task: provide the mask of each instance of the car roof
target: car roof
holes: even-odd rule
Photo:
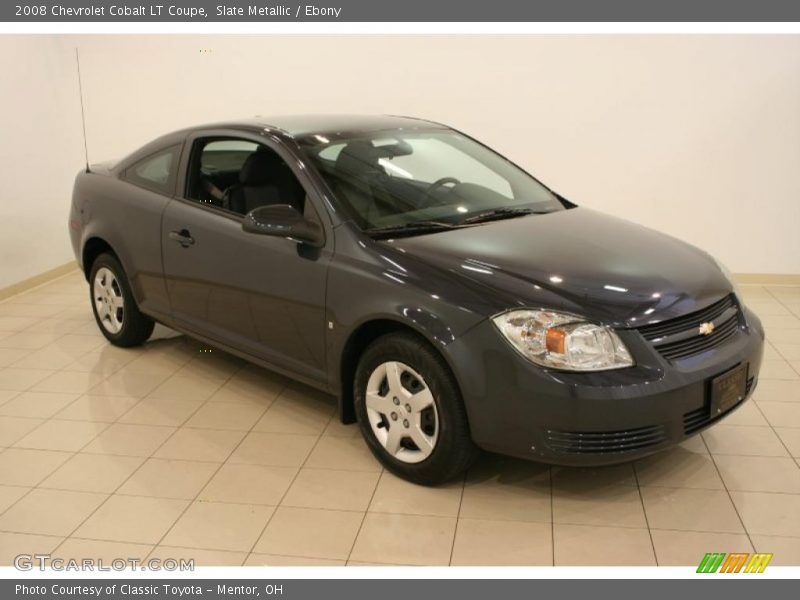
[[[432,121],[410,117],[386,115],[313,114],[311,115],[257,116],[250,118],[205,124],[185,128],[165,134],[151,141],[116,163],[114,169],[123,169],[140,159],[169,146],[182,143],[187,135],[205,130],[214,130],[225,129],[260,133],[269,132],[275,135],[296,139],[314,135],[323,136],[329,140],[340,139],[367,133],[397,129],[418,130],[447,128],[446,126]]]
[[[310,114],[308,115],[257,116],[252,118],[226,123],[215,124],[214,127],[224,127],[249,128],[261,130],[268,129],[294,138],[298,138],[310,135],[328,135],[362,133],[392,129],[419,129],[442,128],[443,125],[427,120],[411,117],[387,115],[321,114]],[[199,127],[195,129],[202,129],[206,127]]]

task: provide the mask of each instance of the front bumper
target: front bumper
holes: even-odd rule
[[[735,336],[717,348],[672,362],[665,360],[636,330],[620,331],[621,336],[636,358],[637,365],[627,369],[590,373],[570,373],[544,369],[529,362],[512,349],[488,320],[447,346],[447,354],[462,390],[474,441],[486,450],[527,459],[566,465],[597,465],[618,463],[648,455],[681,442],[723,418],[745,403],[756,387],[763,354],[764,335],[760,320],[744,307],[744,320]],[[748,365],[746,398],[728,412],[715,417],[710,414],[710,380],[744,362]]]

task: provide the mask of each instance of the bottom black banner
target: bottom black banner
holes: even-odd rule
[[[550,594],[554,597],[615,598],[631,598],[653,600],[672,600],[723,594],[726,600],[751,599],[757,594],[784,594],[788,598],[797,582],[770,578],[744,580],[740,577],[706,575],[701,579],[676,579],[662,580],[644,579],[624,580],[602,579],[595,580],[521,579],[476,580],[466,579],[234,579],[227,580],[155,579],[128,580],[110,579],[50,579],[4,580],[0,583],[0,598],[65,600],[147,598],[186,598],[210,600],[238,598],[244,600],[271,598],[346,600],[365,598],[372,600],[405,600],[421,598],[456,598],[460,600],[517,599],[530,599]]]

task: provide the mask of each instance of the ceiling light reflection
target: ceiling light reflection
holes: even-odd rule
[[[626,288],[624,288],[619,286],[609,285],[608,284],[603,286],[606,290],[624,293],[630,291]]]
[[[469,265],[462,264],[461,267],[464,269],[473,271],[485,274],[489,274],[490,275],[494,273],[491,270],[477,267]]]

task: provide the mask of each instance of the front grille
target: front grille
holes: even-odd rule
[[[712,417],[709,404],[697,409],[687,412],[683,416],[683,425],[685,435],[690,435],[706,427],[729,412]],[[747,378],[745,398],[750,394],[754,381],[754,376]],[[738,407],[741,402],[731,408]]]
[[[693,355],[718,346],[735,334],[738,328],[738,320],[735,315],[719,326],[711,335],[697,335],[687,340],[655,346],[658,351],[668,360],[672,360]]]
[[[667,321],[637,328],[644,338],[652,342],[657,351],[669,361],[690,356],[719,346],[736,334],[739,324],[739,310],[732,295],[730,295],[702,310]],[[706,335],[699,334],[699,325],[710,322],[715,326],[713,333]]]
[[[596,454],[621,453],[639,450],[658,445],[665,441],[666,435],[664,427],[660,425],[655,425],[622,431],[596,432],[573,432],[546,430],[547,444],[556,452],[564,454]]]

